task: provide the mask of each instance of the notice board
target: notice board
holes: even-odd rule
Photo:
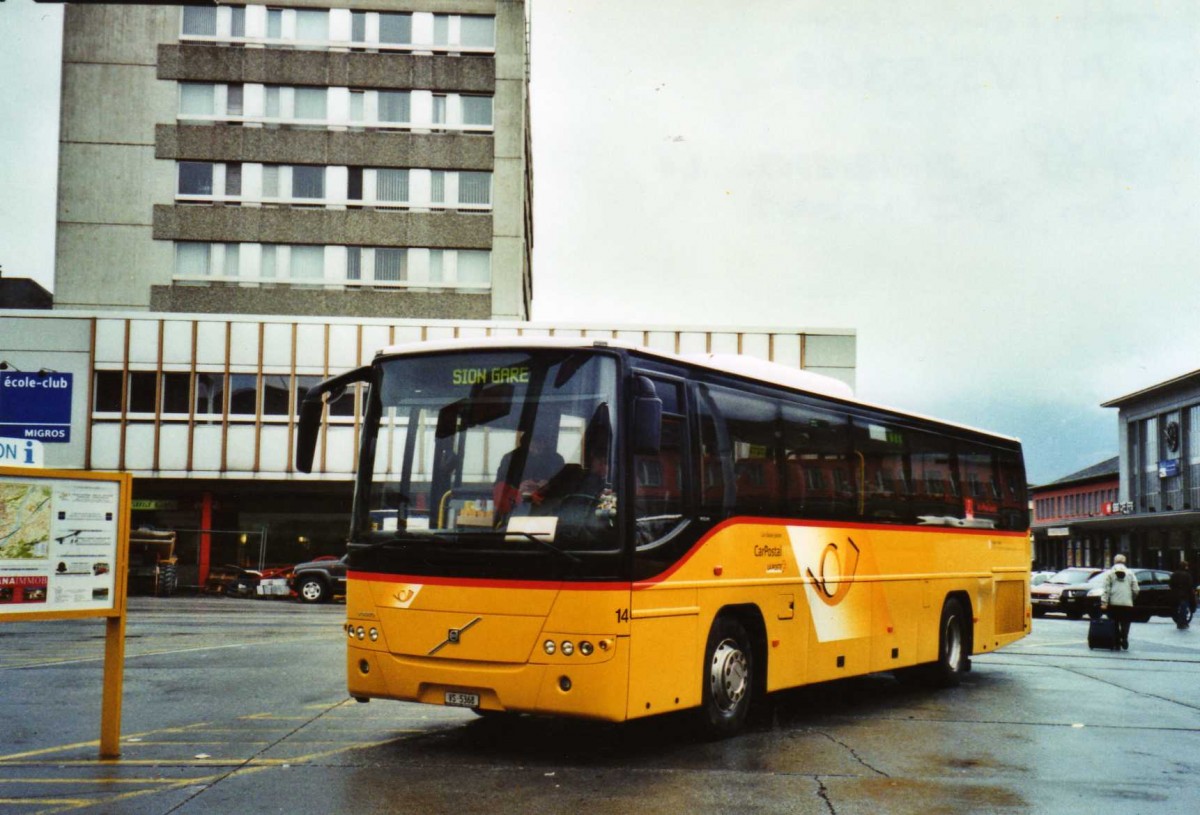
[[[118,615],[123,612],[128,531],[130,480],[128,474],[0,468],[0,617],[47,618]]]

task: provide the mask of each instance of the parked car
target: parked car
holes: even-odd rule
[[[252,596],[262,576],[261,572],[244,568],[234,564],[226,564],[211,567],[204,588],[205,593],[210,593],[231,596]]]
[[[1166,570],[1131,569],[1138,582],[1139,592],[1135,600],[1133,620],[1146,623],[1153,616],[1174,617],[1175,603],[1169,583],[1171,573]],[[1103,580],[1107,572],[1103,572],[1092,579],[1084,600],[1088,614],[1094,619],[1101,616],[1100,606],[1103,590]]]
[[[1059,572],[1049,579],[1031,588],[1031,600],[1033,615],[1039,617],[1051,612],[1064,613],[1071,619],[1081,619],[1087,609],[1087,593],[1092,587],[1086,581],[1103,571],[1097,568],[1083,567],[1070,567]]]
[[[1031,573],[1031,580],[1030,585],[1035,586],[1039,585],[1047,581],[1058,573],[1054,571],[1035,571]]]
[[[346,583],[347,557],[324,556],[309,562],[301,563],[294,566],[288,583],[300,601],[310,603],[326,602],[336,595],[344,595]]]

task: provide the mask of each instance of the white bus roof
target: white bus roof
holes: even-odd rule
[[[730,373],[755,380],[938,424],[1013,442],[1019,442],[1017,438],[974,427],[862,401],[855,396],[851,387],[838,379],[798,368],[745,355],[701,353],[697,354],[674,354],[614,339],[535,337],[487,337],[426,341],[394,345],[380,349],[376,356],[386,356],[447,351],[494,350],[509,348],[618,348],[675,363],[697,366],[724,373]]]

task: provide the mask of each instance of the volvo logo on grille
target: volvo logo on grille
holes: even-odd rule
[[[482,620],[482,617],[476,617],[461,627],[449,629],[446,639],[429,651],[427,655],[434,655],[443,648],[448,645],[455,645],[459,644],[463,633]]]

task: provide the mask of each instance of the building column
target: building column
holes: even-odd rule
[[[212,493],[206,491],[202,495],[200,526],[201,531],[199,541],[198,564],[198,579],[201,590],[206,585],[210,567],[211,539],[213,500]]]

